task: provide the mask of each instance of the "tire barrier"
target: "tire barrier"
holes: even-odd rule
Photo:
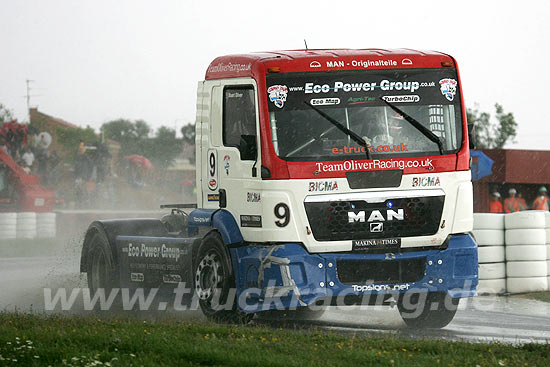
[[[0,213],[0,238],[10,239],[16,238],[16,234],[17,214],[15,213]]]
[[[548,289],[548,281],[547,277],[517,277],[515,278],[508,278],[506,283],[507,291],[510,293],[516,293],[535,292],[544,291]]]
[[[522,212],[509,213],[505,215],[505,229],[546,229],[546,212],[533,210],[534,211],[520,211]]]
[[[56,213],[39,213],[37,216],[37,224],[36,222],[37,230],[36,228],[38,238],[52,238],[56,236]]]
[[[478,246],[503,246],[505,242],[504,230],[490,229],[477,229],[479,230],[474,229],[473,232],[474,237]]]
[[[479,264],[479,280],[486,280],[501,279],[506,278],[506,264],[502,262],[500,263]]]
[[[12,212],[8,213],[0,213],[0,240],[20,238],[23,239],[46,238],[52,238],[56,237],[56,213],[45,213],[23,212],[15,213]]]
[[[506,292],[506,278],[500,279],[493,279],[479,280],[478,287],[477,289],[479,294],[501,294]]]
[[[479,273],[478,293],[519,293],[548,290],[550,283],[550,212],[538,211],[523,211],[521,212],[504,214],[488,213],[474,213],[474,219],[473,234],[478,245]]]
[[[480,264],[491,263],[504,263],[505,259],[505,246],[484,246],[478,248],[478,261]],[[543,255],[546,257],[546,248]]]
[[[485,213],[474,213],[474,230],[504,230],[504,222],[505,214]]]
[[[36,213],[32,212],[21,212],[17,213],[16,236],[18,238],[32,239],[36,237]]]
[[[478,294],[500,294],[506,292],[506,283],[505,244],[505,214],[483,213],[474,213],[474,226],[473,234],[478,246],[479,277]]]

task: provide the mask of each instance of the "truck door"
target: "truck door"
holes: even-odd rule
[[[206,207],[219,207],[220,194],[223,201],[224,191],[227,202],[226,207],[233,215],[239,225],[245,239],[247,231],[256,230],[262,226],[261,210],[260,171],[261,164],[260,160],[259,125],[257,105],[257,89],[254,81],[249,79],[223,81],[219,86],[212,86],[212,107],[210,137],[210,143],[204,159],[206,163],[206,183],[207,188],[203,188],[204,192],[203,202]]]

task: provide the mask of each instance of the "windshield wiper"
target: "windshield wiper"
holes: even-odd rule
[[[367,159],[370,159],[369,145],[367,143],[363,138],[356,133],[346,127],[342,124],[325,113],[316,107],[305,101],[304,103],[315,111],[336,127],[341,131],[352,138],[355,142],[364,147],[365,147]]]
[[[379,98],[385,103],[393,110],[401,115],[409,123],[426,137],[433,142],[437,144],[439,149],[440,155],[443,155],[443,144],[440,138],[427,128],[415,119],[404,112],[398,108],[394,105],[387,101],[382,97]]]

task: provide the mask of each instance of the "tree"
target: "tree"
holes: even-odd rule
[[[186,144],[194,145],[195,143],[195,124],[193,124],[189,123],[181,128],[182,138],[183,136],[183,142]]]
[[[5,122],[9,122],[15,120],[15,119],[11,111],[6,108],[3,104],[0,104],[0,125]]]
[[[174,159],[181,151],[181,142],[176,137],[175,130],[162,126],[156,131],[154,136],[150,136],[152,131],[149,125],[144,120],[138,120],[132,121],[124,119],[113,120],[102,125],[101,130],[106,138],[113,139],[121,144],[120,156],[122,157],[133,154],[141,155],[151,160],[154,165],[158,167],[167,167],[172,163]]]
[[[65,157],[64,160],[68,162],[73,162],[77,152],[79,148],[80,140],[89,143],[98,141],[98,137],[94,129],[89,126],[85,128],[77,127],[79,128],[67,128],[58,126],[56,129],[56,134],[58,138],[58,142],[61,146],[62,153],[61,155]]]
[[[467,120],[469,124],[474,124],[475,127],[473,132],[474,140],[476,148],[483,149],[502,149],[507,142],[513,142],[517,132],[517,124],[512,113],[505,113],[503,108],[498,102],[495,106],[495,115],[496,123],[492,121],[490,113],[484,112],[480,112],[477,108],[471,109],[467,108]]]

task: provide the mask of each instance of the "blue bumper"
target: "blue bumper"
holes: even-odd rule
[[[237,289],[237,297],[239,308],[246,312],[255,312],[278,308],[291,308],[309,305],[321,301],[331,300],[332,305],[345,297],[383,297],[389,294],[412,292],[438,292],[447,293],[451,298],[475,297],[478,280],[478,268],[477,245],[469,234],[451,235],[447,248],[443,250],[431,250],[415,251],[392,254],[333,253],[309,254],[301,245],[294,243],[279,244],[275,246],[250,245],[231,249]]]

